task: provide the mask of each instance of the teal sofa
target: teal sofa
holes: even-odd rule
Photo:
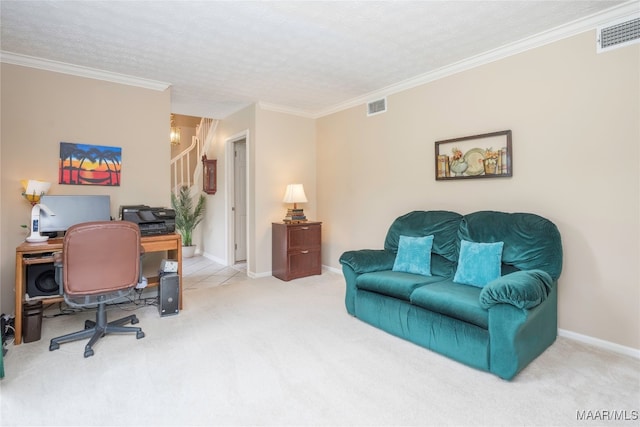
[[[344,252],[340,259],[346,283],[345,305],[348,313],[380,329],[478,369],[490,372],[504,379],[510,380],[555,341],[557,334],[557,282],[562,269],[562,246],[559,231],[551,221],[534,214],[484,211],[463,215],[448,211],[414,211],[398,218],[390,225],[382,250],[367,249]],[[494,263],[473,264],[475,254],[466,248],[483,246],[476,243],[502,247],[497,259],[497,277],[482,285],[461,283],[457,274],[483,272],[485,266]],[[423,236],[423,240],[432,238],[430,253],[422,264],[428,265],[427,271],[413,272],[423,267],[419,262],[409,262],[409,272],[396,262],[400,242]]]

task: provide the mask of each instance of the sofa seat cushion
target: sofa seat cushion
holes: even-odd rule
[[[459,319],[486,329],[488,329],[488,311],[480,306],[479,297],[482,289],[477,287],[454,283],[454,282],[447,280],[422,286],[415,289],[410,297],[411,303],[424,308],[450,317]]]
[[[434,276],[426,276],[410,273],[393,271],[389,270],[369,273],[365,273],[357,277],[356,282],[356,287],[362,289],[384,295],[390,296],[408,301],[410,296],[415,289],[426,284],[444,280],[442,277]]]

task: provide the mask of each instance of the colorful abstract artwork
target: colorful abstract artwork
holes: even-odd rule
[[[120,186],[121,176],[121,164],[122,156],[120,147],[101,146],[75,143],[60,142],[59,175],[59,184],[82,185]]]

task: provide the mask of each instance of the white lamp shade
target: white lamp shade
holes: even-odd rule
[[[27,198],[29,202],[33,203],[37,203],[42,195],[46,194],[50,188],[51,184],[52,183],[35,180],[21,180],[24,190],[23,195]]]
[[[286,189],[284,197],[282,202],[289,203],[306,203],[307,201],[303,186],[302,184],[289,184]]]

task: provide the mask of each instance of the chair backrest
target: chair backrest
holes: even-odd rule
[[[140,271],[140,256],[141,252],[139,227],[134,223],[127,221],[93,221],[74,225],[67,230],[63,243],[63,281],[65,294],[71,296],[85,296],[109,293],[115,291],[131,288],[138,283]]]

